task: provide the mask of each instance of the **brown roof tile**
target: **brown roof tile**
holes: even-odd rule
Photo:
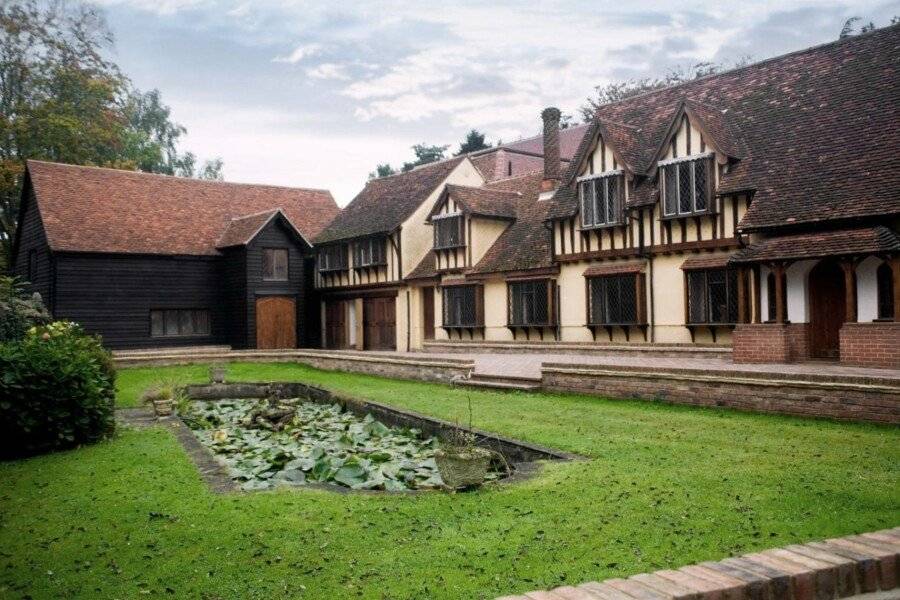
[[[865,34],[771,59],[762,62],[602,106],[597,110],[597,119],[638,127],[643,140],[636,172],[643,173],[654,166],[644,162],[661,146],[673,117],[683,105],[695,111],[725,152],[743,156],[733,173],[723,178],[721,191],[755,189],[754,201],[740,224],[746,230],[831,220],[900,214],[900,113],[900,88],[897,57],[900,53],[900,24]],[[560,191],[551,218],[569,217],[577,212],[577,199],[573,193]],[[589,148],[590,141],[586,135],[564,180],[572,187],[574,166]]]
[[[491,217],[514,219],[517,213],[517,206],[521,195],[519,191],[498,189],[491,187],[476,187],[447,184],[446,189],[448,195],[468,214]]]
[[[683,270],[694,270],[711,269],[724,268],[729,265],[730,255],[699,255],[687,259],[679,266]]]
[[[339,211],[329,191],[201,180],[95,167],[87,167],[28,160],[28,171],[50,247],[56,251],[190,255],[216,255],[216,245],[236,217],[280,208],[299,232],[310,241]]]
[[[370,180],[363,189],[334,219],[327,228],[316,237],[316,243],[323,243],[380,233],[386,233],[392,231],[408,218],[466,157],[462,156],[429,164],[404,173]]]
[[[429,251],[416,267],[404,278],[408,280],[421,279],[429,279],[438,277],[436,266],[435,255]]]
[[[544,223],[553,202],[538,200],[543,172],[537,172],[525,176],[492,182],[485,187],[517,191],[522,194],[518,201],[516,219],[502,234],[477,264],[472,268],[471,273],[493,273],[547,268],[553,266],[550,244],[550,233]]]
[[[593,277],[622,274],[639,273],[644,271],[646,267],[646,261],[643,260],[639,261],[615,262],[591,266],[584,271],[583,277]]]
[[[857,255],[900,252],[900,235],[884,226],[871,227],[801,234],[774,237],[759,241],[733,255],[731,262],[738,263],[761,262],[771,260],[806,259],[845,255]]]
[[[217,249],[222,249],[235,246],[247,245],[260,231],[265,226],[277,215],[285,216],[280,209],[275,209],[232,219],[221,236],[216,245]]]

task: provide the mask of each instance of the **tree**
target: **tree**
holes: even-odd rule
[[[396,174],[397,171],[388,163],[378,164],[374,172],[370,172],[368,178],[369,180],[388,176]]]
[[[702,62],[692,65],[673,68],[663,77],[650,77],[610,83],[595,87],[596,92],[594,96],[589,98],[579,109],[584,122],[590,122],[599,107],[609,103],[615,102],[644,93],[666,88],[702,77],[715,74],[727,70],[744,66],[751,62],[751,57],[744,57],[733,62],[720,63]]]
[[[490,148],[490,144],[485,142],[485,134],[473,129],[468,132],[464,141],[460,143],[459,151],[453,155],[456,156]]]
[[[412,149],[416,157],[416,161],[403,163],[402,171],[406,172],[418,166],[438,161],[444,158],[444,154],[450,145],[427,145],[423,143],[414,145],[413,144]]]
[[[34,0],[6,0],[0,4],[0,269],[8,256],[17,221],[22,180],[26,159],[32,158],[77,164],[98,165],[190,176],[195,174],[193,154],[177,154],[176,144],[185,129],[171,121],[169,108],[162,104],[158,90],[144,94],[134,89],[116,64],[103,58],[115,41],[102,12],[92,5]],[[221,177],[221,161],[212,161],[197,172],[198,176]]]
[[[847,19],[844,23],[839,34],[839,39],[844,39],[854,35],[868,33],[877,29],[877,26],[871,20],[860,27],[858,31],[856,29],[856,23],[861,21],[861,17],[857,16],[854,16]],[[890,20],[890,25],[894,25],[900,22],[900,17],[895,16]]]

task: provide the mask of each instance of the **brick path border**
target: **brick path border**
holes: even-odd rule
[[[674,570],[670,569],[572,586],[562,586],[549,591],[534,591],[519,595],[505,596],[497,600],[827,600],[900,589],[900,527],[881,531],[789,546],[725,559],[718,562],[705,562]]]

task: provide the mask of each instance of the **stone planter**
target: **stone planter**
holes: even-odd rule
[[[226,371],[227,373],[226,367],[217,365],[210,367],[209,371],[209,375],[211,383],[217,384],[225,383]]]
[[[442,479],[449,488],[459,489],[481,485],[484,481],[493,454],[490,450],[475,446],[470,447],[438,449],[435,453],[435,461]]]
[[[170,399],[163,399],[159,400],[153,400],[153,406],[155,414],[159,417],[171,416],[173,412],[173,408],[174,402]]]

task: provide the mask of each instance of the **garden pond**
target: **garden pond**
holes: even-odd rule
[[[181,411],[181,417],[202,444],[227,466],[234,481],[244,490],[266,489],[281,485],[332,484],[355,490],[405,491],[439,488],[443,484],[433,457],[439,444],[436,438],[424,436],[419,429],[406,427],[389,427],[368,414],[361,416],[345,409],[339,404],[325,404],[298,398],[266,399],[248,398],[189,402]],[[487,479],[498,479],[503,473],[493,468]]]

